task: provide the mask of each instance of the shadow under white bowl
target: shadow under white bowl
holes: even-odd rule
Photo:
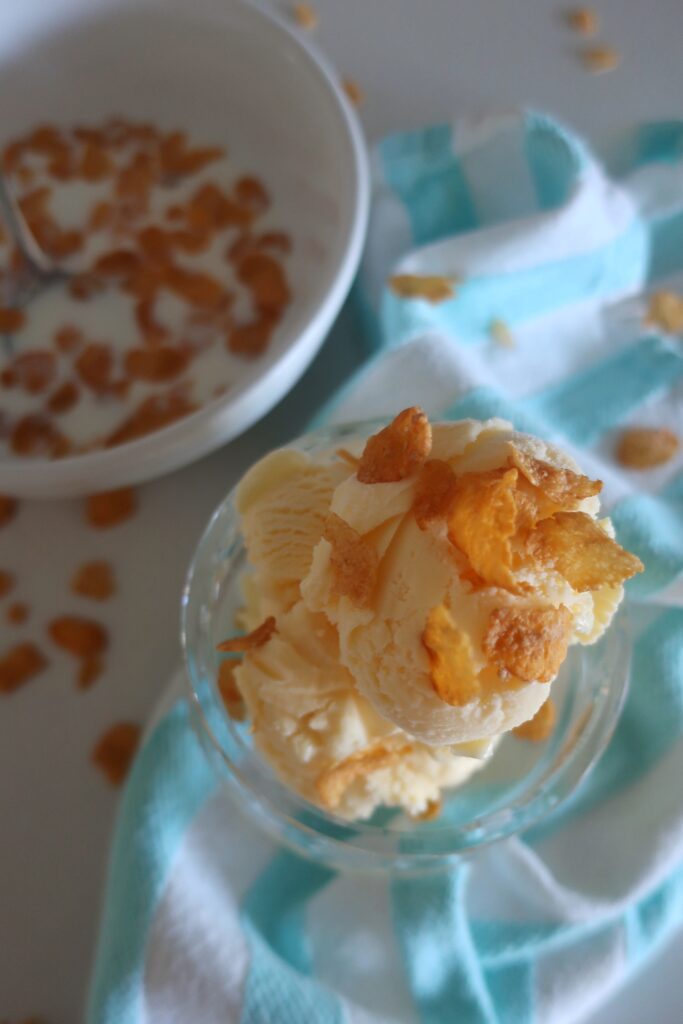
[[[0,43],[0,143],[46,120],[66,124],[95,122],[117,112],[131,119],[148,120],[165,129],[182,128],[199,141],[223,144],[241,169],[260,175],[273,195],[273,219],[293,236],[294,248],[288,268],[294,298],[267,352],[257,360],[240,362],[230,391],[174,424],[125,445],[57,460],[0,456],[0,491],[22,497],[70,496],[140,482],[185,465],[240,434],[260,418],[290,390],[317,352],[349,289],[361,255],[367,219],[369,187],[365,150],[359,125],[333,71],[308,42],[271,11],[246,0],[141,0],[53,1],[50,6],[27,0],[27,8],[36,18],[25,18],[11,51]],[[0,34],[10,15],[5,8],[0,14]]]

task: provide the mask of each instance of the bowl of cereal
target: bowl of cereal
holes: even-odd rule
[[[78,6],[60,1],[33,32],[24,33],[0,59],[1,145],[6,214],[0,249],[0,491],[20,496],[67,496],[136,483],[178,468],[237,436],[269,410],[297,381],[321,344],[348,291],[361,254],[368,209],[368,177],[361,131],[334,73],[303,37],[275,14],[245,0],[202,0],[194,5],[125,0]]]

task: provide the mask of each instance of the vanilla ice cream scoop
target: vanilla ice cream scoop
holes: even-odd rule
[[[262,646],[248,647],[234,677],[247,707],[256,743],[283,779],[308,798],[348,818],[365,817],[380,804],[397,805],[419,815],[437,802],[442,788],[462,783],[493,748],[499,736],[532,718],[544,703],[570,643],[591,643],[605,630],[622,596],[622,581],[640,569],[639,561],[616,544],[609,520],[598,520],[600,483],[586,478],[566,454],[497,420],[430,424],[420,409],[408,409],[378,434],[349,443],[346,450],[315,455],[284,449],[265,458],[246,475],[236,494],[251,570],[245,578],[241,626],[250,631],[269,619]]]

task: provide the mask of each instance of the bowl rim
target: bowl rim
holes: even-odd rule
[[[182,593],[180,632],[186,693],[194,728],[210,761],[238,806],[273,838],[302,856],[340,869],[370,873],[419,874],[447,869],[487,846],[540,824],[573,794],[601,756],[613,735],[628,691],[630,676],[631,644],[627,602],[623,602],[614,619],[596,645],[575,645],[570,652],[575,664],[579,659],[582,673],[586,671],[591,649],[607,649],[617,668],[612,679],[602,685],[557,747],[558,762],[538,775],[531,790],[517,794],[512,801],[462,825],[449,826],[466,840],[451,851],[388,851],[348,843],[345,837],[333,834],[337,830],[357,837],[378,835],[380,828],[365,821],[351,822],[318,808],[277,779],[275,788],[285,795],[281,803],[259,793],[223,748],[210,719],[208,681],[198,677],[191,633],[201,555],[213,550],[214,533],[227,513],[236,524],[238,518],[234,503],[236,484],[218,505],[209,520],[193,554]],[[373,420],[360,423],[333,425],[306,433],[287,445],[296,447],[324,439],[338,443],[384,421]],[[298,805],[308,819],[304,822],[286,810],[285,804]],[[322,833],[309,823],[318,819],[331,829]]]
[[[0,489],[19,497],[69,497],[150,480],[191,463],[240,435],[261,418],[293,387],[320,348],[349,291],[362,254],[369,214],[370,192],[369,156],[359,119],[341,85],[340,77],[314,43],[277,11],[256,0],[228,0],[233,7],[246,9],[265,25],[285,36],[302,54],[333,102],[348,146],[351,177],[349,218],[341,234],[338,263],[318,304],[301,330],[288,339],[282,351],[235,396],[227,395],[211,399],[193,413],[152,433],[118,446],[59,459],[0,458]],[[219,10],[203,11],[200,4],[189,8],[174,1],[162,4],[157,0],[143,0],[146,7],[193,18],[221,20],[228,12]],[[139,13],[144,3],[131,3],[123,5],[105,5],[97,11],[82,12],[93,21],[110,11],[128,8]]]

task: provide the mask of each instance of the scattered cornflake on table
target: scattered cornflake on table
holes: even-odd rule
[[[538,711],[534,717],[514,729],[512,733],[519,738],[532,742],[543,742],[552,734],[556,721],[556,709],[552,699],[548,698]]]
[[[492,339],[500,346],[509,349],[514,349],[516,345],[515,339],[508,325],[502,319],[494,318],[489,325],[489,332]]]
[[[6,616],[8,622],[13,625],[20,625],[28,620],[30,612],[29,606],[22,602],[14,602],[7,607]]]
[[[646,323],[659,327],[666,332],[675,334],[683,332],[683,296],[671,291],[659,291],[652,294],[647,308]]]
[[[140,726],[135,723],[124,721],[111,726],[101,735],[92,751],[92,761],[104,775],[111,785],[118,786],[125,780],[139,745],[141,733]]]
[[[117,525],[131,517],[137,510],[137,496],[134,488],[128,487],[117,490],[90,495],[86,500],[86,519],[91,526],[97,529],[104,529]]]
[[[53,619],[48,626],[48,632],[55,645],[79,660],[80,664],[76,682],[79,689],[88,689],[102,673],[104,666],[102,655],[108,645],[109,640],[107,630],[99,623],[81,616],[66,615]]]
[[[389,280],[389,287],[399,298],[416,299],[423,299],[433,304],[446,301],[455,297],[455,286],[458,280],[452,276],[400,274],[392,276]]]
[[[71,590],[78,595],[99,601],[105,601],[116,592],[116,583],[113,569],[110,563],[103,561],[93,561],[81,565],[71,580]]]
[[[354,79],[348,78],[344,78],[341,83],[343,89],[351,103],[356,107],[359,107],[364,102],[365,96],[363,89],[360,86]]]
[[[591,8],[587,7],[574,7],[566,11],[565,18],[567,25],[574,31],[587,38],[595,36],[599,27],[599,20],[597,12]]]
[[[17,500],[7,495],[0,494],[0,527],[4,526],[12,520],[16,514],[18,508],[18,504]]]
[[[617,445],[616,456],[620,464],[628,468],[639,470],[649,469],[663,464],[671,460],[679,452],[680,444],[678,436],[672,431],[666,428],[644,427],[632,427],[624,430],[621,434]]]
[[[0,569],[0,599],[11,591],[15,584],[15,577],[9,572]]]
[[[621,58],[619,52],[611,46],[603,45],[597,45],[584,48],[580,55],[582,63],[585,69],[593,73],[603,73],[613,70],[619,65]]]
[[[292,15],[298,26],[307,31],[312,31],[317,27],[319,20],[318,13],[311,4],[303,3],[295,3],[292,7]]]
[[[47,667],[48,662],[37,645],[31,642],[25,642],[15,646],[0,657],[0,694],[10,694],[27,683]]]

